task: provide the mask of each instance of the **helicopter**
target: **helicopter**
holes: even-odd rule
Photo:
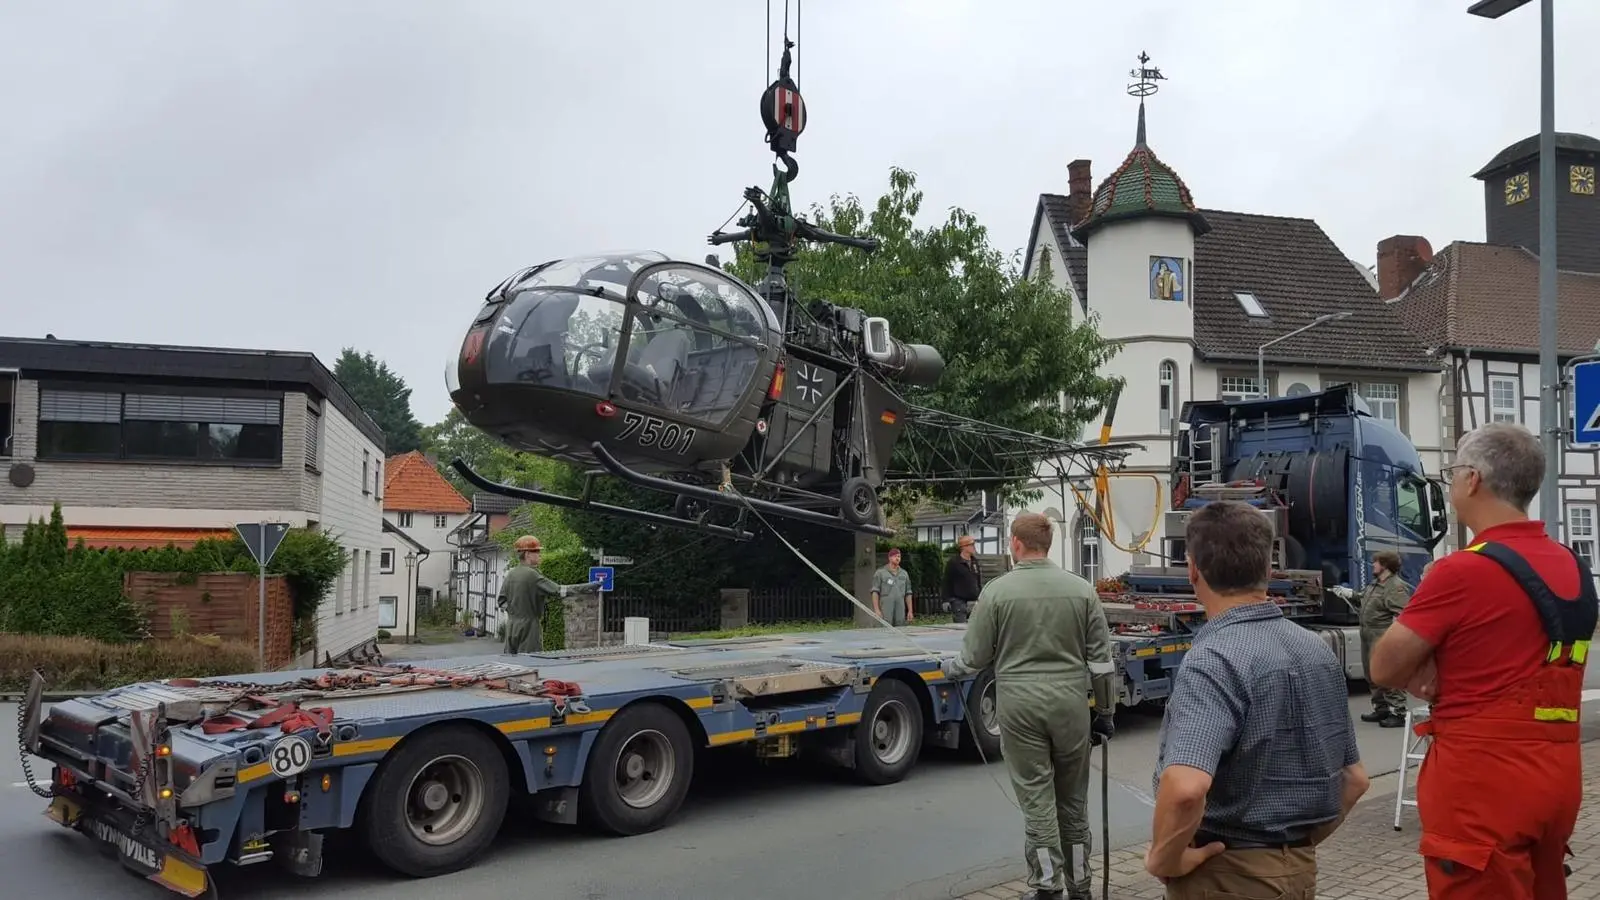
[[[791,210],[789,188],[800,170],[792,155],[806,123],[806,105],[790,73],[792,43],[786,36],[778,77],[763,93],[760,110],[775,157],[772,188],[749,187],[742,194],[751,211],[738,221],[739,231],[711,233],[712,246],[748,240],[766,275],[754,285],[718,267],[714,254],[701,264],[646,250],[555,259],[519,270],[488,292],[447,372],[448,394],[466,421],[515,449],[579,466],[586,471],[584,490],[576,497],[491,481],[458,458],[451,465],[469,484],[502,496],[746,539],[748,511],[888,537],[879,490],[896,483],[960,482],[968,486],[1034,477],[1041,463],[1092,469],[1120,464],[1134,445],[1082,445],[996,426],[913,405],[895,389],[936,386],[946,365],[935,347],[898,340],[886,319],[819,299],[801,302],[786,279],[786,268],[806,243],[846,245],[869,253],[878,250],[877,240],[829,232],[802,219]],[[606,504],[592,498],[593,479],[604,475],[676,496],[672,514]],[[897,469],[895,451],[907,434],[924,452],[902,456],[947,461],[939,472]],[[733,521],[713,521],[714,510],[735,508]]]

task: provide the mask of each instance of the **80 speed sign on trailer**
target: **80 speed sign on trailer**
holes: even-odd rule
[[[289,778],[304,772],[309,766],[312,754],[310,744],[304,739],[294,734],[280,739],[272,748],[269,754],[269,762],[273,774],[281,778]]]

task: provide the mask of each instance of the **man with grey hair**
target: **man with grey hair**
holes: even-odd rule
[[[1430,716],[1416,730],[1433,738],[1418,777],[1417,799],[1422,831],[1420,846],[1431,900],[1555,900],[1567,897],[1565,858],[1583,794],[1579,717],[1586,656],[1600,610],[1591,570],[1575,553],[1552,538],[1527,512],[1544,476],[1544,457],[1537,437],[1521,426],[1497,422],[1469,432],[1459,443],[1455,462],[1445,468],[1458,521],[1473,532],[1475,544],[1437,561],[1411,601],[1371,653],[1371,677],[1380,685],[1406,689],[1431,704]]]

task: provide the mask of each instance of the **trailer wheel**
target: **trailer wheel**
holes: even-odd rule
[[[615,835],[631,835],[657,830],[679,809],[689,789],[694,765],[694,750],[688,729],[678,715],[658,703],[645,703],[625,708],[602,729],[587,760],[580,798],[580,810],[590,823]]]
[[[917,698],[910,687],[895,678],[886,678],[878,681],[869,695],[866,706],[855,733],[855,774],[866,783],[878,785],[894,783],[903,779],[917,761],[922,743],[924,725],[922,711]]]
[[[414,877],[428,877],[459,870],[471,864],[495,838],[504,818],[512,785],[504,758],[492,739],[467,726],[447,726],[418,733],[406,741],[384,761],[363,794],[361,816],[366,843],[375,857],[395,872]]]
[[[997,708],[997,695],[994,676],[992,669],[984,669],[969,687],[965,700],[966,718],[961,727],[961,748],[964,753],[986,762],[994,762],[1002,757],[1002,750]]]

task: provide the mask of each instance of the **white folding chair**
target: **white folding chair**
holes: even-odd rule
[[[1395,831],[1401,831],[1403,808],[1407,806],[1417,807],[1416,799],[1406,799],[1408,769],[1419,768],[1427,754],[1427,745],[1432,739],[1426,736],[1418,737],[1413,732],[1413,727],[1416,722],[1426,719],[1430,714],[1430,707],[1426,704],[1413,706],[1408,702],[1401,738],[1401,755],[1399,763],[1399,778],[1396,793],[1393,826]]]

